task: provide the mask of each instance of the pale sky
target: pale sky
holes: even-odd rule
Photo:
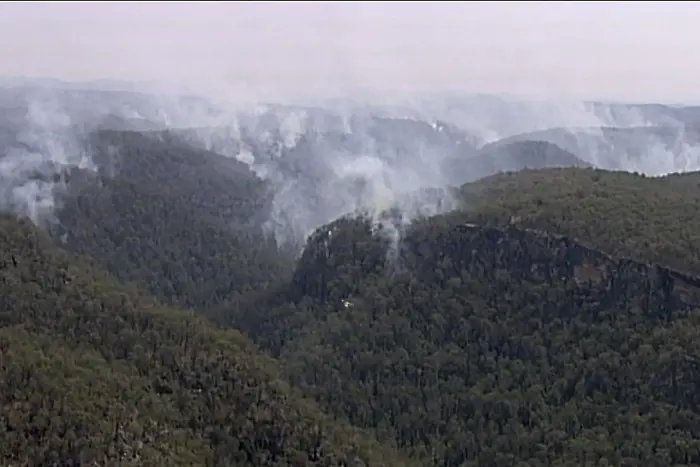
[[[358,87],[406,91],[503,92],[551,97],[590,97],[626,100],[700,101],[700,3],[692,2],[425,2],[355,2],[214,2],[0,3],[0,75],[44,76],[72,80],[112,79],[155,80],[264,97],[321,95]]]

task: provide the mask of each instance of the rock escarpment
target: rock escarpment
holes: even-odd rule
[[[512,225],[502,228],[481,226],[465,222],[456,216],[438,216],[415,224],[407,230],[398,246],[398,255],[394,258],[386,252],[394,247],[390,238],[373,228],[371,221],[359,219],[342,219],[318,231],[311,238],[297,268],[294,283],[297,293],[325,300],[340,300],[347,296],[359,293],[368,276],[388,273],[395,279],[416,280],[444,285],[451,279],[467,280],[474,278],[502,285],[494,290],[502,290],[509,282],[539,284],[566,284],[572,295],[602,308],[613,306],[632,307],[640,312],[668,318],[674,313],[681,313],[700,306],[700,277],[664,266],[618,257],[590,247],[573,238]]]

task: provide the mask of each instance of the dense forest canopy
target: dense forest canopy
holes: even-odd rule
[[[326,123],[290,142],[277,115],[269,112],[224,135],[214,127],[168,128],[115,115],[101,119],[87,112],[80,121],[98,124],[81,136],[95,166],[63,165],[20,166],[30,181],[0,173],[3,195],[52,184],[52,215],[37,222],[10,211],[0,217],[0,465],[413,466],[458,467],[622,466],[661,467],[700,464],[700,171],[658,177],[605,169],[559,136],[559,129],[485,144],[451,122],[359,113],[347,121],[328,119],[324,109],[307,108],[306,120]],[[1,161],[17,163],[18,112],[8,112],[0,135]],[[601,129],[616,144],[629,144],[632,134],[674,139],[676,129]],[[374,210],[354,203],[379,189],[408,188]],[[418,174],[447,184],[411,185],[409,176]],[[427,148],[439,156],[434,168],[425,166]],[[276,235],[286,227],[296,241],[284,243]],[[357,161],[377,170],[364,180]],[[37,141],[19,133],[27,151]],[[141,106],[143,115],[157,115],[158,108]],[[401,176],[378,186],[387,173]],[[371,160],[364,137],[372,138]]]
[[[394,443],[429,465],[585,465],[606,461],[614,465],[683,465],[699,463],[693,447],[697,434],[696,386],[698,354],[691,337],[697,328],[700,280],[681,271],[652,265],[645,241],[667,233],[659,222],[655,230],[635,231],[635,223],[620,226],[619,236],[599,239],[639,260],[624,259],[625,254],[611,256],[590,246],[593,240],[575,219],[550,213],[561,229],[584,240],[546,233],[526,211],[506,210],[508,200],[496,196],[482,209],[431,218],[414,225],[406,234],[400,265],[390,262],[380,240],[365,221],[339,221],[330,243],[319,233],[306,248],[283,304],[270,314],[270,301],[242,306],[228,319],[286,363],[288,378],[333,412],[347,415],[354,424],[372,429],[381,440]],[[623,209],[627,190],[659,196],[646,186],[669,181],[572,168],[559,172],[534,172],[498,177],[481,185],[464,187],[465,193],[490,186],[495,196],[497,184],[507,180],[527,184],[540,175],[554,192],[568,190],[573,180],[599,177],[609,188],[604,192],[611,208]],[[509,223],[504,214],[521,214],[532,230]],[[574,186],[574,196],[555,198],[571,210],[581,201]],[[670,252],[673,245],[657,240],[657,247]],[[472,224],[489,219],[500,228]],[[693,258],[679,264],[691,270]],[[675,176],[680,188],[689,179]]]
[[[192,313],[168,309],[142,298],[100,273],[68,257],[53,246],[49,238],[26,221],[5,217],[0,220],[0,299],[2,303],[0,343],[2,351],[0,458],[4,465],[352,465],[358,462],[373,465],[408,465],[393,451],[379,447],[369,436],[322,414],[314,404],[305,400],[281,379],[277,363],[262,355],[246,338],[234,331],[217,330]]]
[[[493,176],[462,187],[462,195],[466,206],[475,208],[471,214],[476,222],[506,224],[512,216],[519,218],[520,225],[576,237],[596,247],[613,254],[662,263],[691,271],[700,271],[700,257],[697,249],[700,244],[700,172],[692,172],[661,177],[651,177],[623,172],[610,172],[592,169],[555,169],[544,171],[533,170]]]

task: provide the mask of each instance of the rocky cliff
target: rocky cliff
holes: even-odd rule
[[[683,312],[700,306],[700,277],[664,266],[623,258],[592,248],[573,238],[542,231],[519,228],[516,224],[505,227],[486,227],[465,222],[463,216],[449,215],[429,219],[415,224],[407,230],[398,246],[398,255],[391,256],[392,240],[380,230],[375,229],[368,220],[343,219],[318,231],[312,236],[296,271],[294,283],[297,293],[325,300],[340,299],[358,293],[367,277],[388,274],[399,280],[403,278],[443,285],[452,278],[539,284],[566,284],[573,294],[583,297],[603,308],[616,305],[636,308],[642,313],[666,315]]]

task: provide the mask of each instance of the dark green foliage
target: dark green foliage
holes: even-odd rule
[[[464,186],[462,190],[467,207],[471,209],[474,222],[505,225],[511,217],[519,217],[520,225],[568,235],[582,240],[609,253],[668,264],[681,269],[700,271],[700,178],[699,172],[655,178],[622,172],[611,172],[593,169],[553,169],[539,171],[531,170],[495,176]]]
[[[462,188],[471,210],[419,221],[405,233],[399,261],[392,262],[386,243],[365,220],[341,220],[319,231],[311,238],[287,291],[259,303],[244,302],[228,313],[229,323],[244,330],[283,361],[288,378],[331,411],[346,416],[353,424],[373,429],[382,440],[394,443],[428,465],[700,465],[697,437],[700,433],[697,392],[700,330],[700,280],[681,271],[648,264],[647,259],[691,271],[696,267],[693,245],[700,244],[678,219],[691,220],[698,199],[696,174],[659,179],[582,169],[563,169],[500,175]],[[569,237],[548,234],[541,229],[566,233]],[[484,229],[481,224],[505,227]]]
[[[183,465],[232,464],[248,447],[268,461],[238,458],[239,465],[274,465],[275,441],[286,435],[278,465],[307,465],[317,426],[323,427],[325,463],[360,455],[368,465],[401,465],[391,445],[424,466],[651,466],[700,465],[700,281],[692,273],[700,270],[700,179],[697,174],[654,178],[589,169],[530,170],[491,177],[461,188],[467,210],[420,220],[405,230],[398,244],[366,219],[341,218],[312,234],[292,274],[286,268],[287,260],[255,230],[265,212],[265,192],[234,165],[213,175],[205,169],[223,161],[214,156],[197,173],[174,185],[166,179],[194,164],[193,153],[150,150],[130,152],[135,160],[158,156],[144,175],[133,171],[71,185],[76,189],[62,209],[62,229],[53,236],[161,301],[188,306],[244,332],[278,361],[263,357],[238,333],[214,330],[194,314],[158,307],[93,272],[87,274],[56,253],[48,239],[8,218],[0,226],[3,244],[1,296],[3,409],[16,431],[0,431],[17,462],[49,464],[81,455],[102,464]],[[250,198],[235,191],[196,197],[196,178],[241,177]],[[230,203],[241,203],[241,210],[222,211]],[[150,145],[146,140],[128,143],[131,148]]]
[[[103,131],[94,136],[93,151],[101,156],[97,161],[102,170],[100,176],[73,172],[68,182],[69,192],[58,212],[59,224],[52,226],[52,234],[67,250],[91,256],[97,263],[122,280],[137,283],[147,292],[172,305],[192,307],[210,306],[239,293],[264,285],[280,277],[289,265],[278,253],[274,239],[264,236],[261,227],[268,204],[266,187],[240,162],[216,154],[194,149],[166,133],[148,136],[137,133]]]
[[[695,385],[700,384],[698,340],[700,281],[667,268],[613,258],[568,239],[512,228],[502,230],[467,226],[462,213],[425,220],[407,232],[402,265],[375,264],[371,236],[358,221],[353,242],[338,242],[327,251],[319,236],[299,268],[317,271],[292,284],[292,291],[302,286],[304,298],[266,322],[263,313],[250,312],[246,318],[264,320],[247,329],[255,339],[281,357],[290,380],[335,413],[346,415],[353,424],[374,429],[380,438],[396,444],[429,465],[594,465],[604,460],[613,465],[683,465],[700,463],[696,440],[700,426]]]
[[[369,437],[321,414],[313,404],[303,400],[279,378],[274,360],[257,355],[256,348],[237,332],[215,330],[192,314],[164,308],[137,297],[97,272],[71,262],[51,246],[50,240],[26,222],[4,217],[0,219],[0,464],[5,465],[299,465],[351,465],[362,460],[366,465],[405,465],[393,452],[379,448]]]

